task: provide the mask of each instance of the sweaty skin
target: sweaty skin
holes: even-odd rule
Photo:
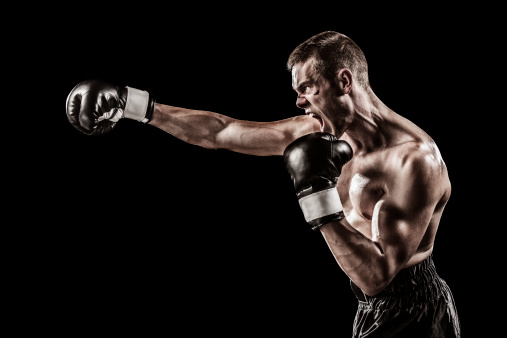
[[[294,66],[292,72],[292,85],[297,94],[296,105],[305,111],[305,115],[273,122],[258,122],[238,120],[216,113],[156,104],[152,119],[149,123],[188,143],[210,149],[225,149],[250,155],[263,156],[282,155],[287,145],[297,138],[312,132],[322,131],[331,133],[350,144],[354,152],[353,158],[342,168],[337,187],[346,218],[323,225],[320,230],[337,263],[350,279],[368,295],[372,296],[381,292],[401,269],[417,264],[430,255],[443,210],[451,194],[451,186],[445,164],[435,143],[426,133],[410,121],[388,108],[370,89],[365,89],[357,84],[350,70],[342,68],[332,80],[323,78],[312,68],[313,58]]]

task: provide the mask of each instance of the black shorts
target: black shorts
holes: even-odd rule
[[[387,288],[377,295],[372,297],[365,294],[351,280],[351,287],[358,300],[358,307],[353,326],[353,338],[364,337],[408,337],[412,338],[425,337],[461,337],[460,330],[460,323],[452,293],[445,281],[438,276],[431,255],[420,263],[400,271]]]

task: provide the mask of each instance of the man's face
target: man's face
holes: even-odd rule
[[[311,58],[305,62],[297,64],[292,68],[292,86],[298,95],[296,103],[297,107],[303,109],[307,115],[317,119],[321,126],[321,131],[335,134],[335,130],[341,132],[341,128],[339,119],[340,115],[343,111],[343,105],[340,104],[340,91],[335,81],[330,81],[318,73],[313,66],[314,60],[315,59]]]

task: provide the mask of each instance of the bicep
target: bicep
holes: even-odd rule
[[[377,244],[390,263],[393,271],[405,265],[416,251],[423,237],[431,218],[430,208],[422,205],[412,205],[409,209],[393,202],[388,198],[378,202],[375,208],[374,216],[372,220],[372,232],[374,235],[373,239]]]
[[[299,137],[319,130],[319,123],[314,119],[305,115],[295,117],[277,121],[269,122],[260,122],[232,119],[216,136],[216,147],[250,155],[265,156],[278,155],[282,155],[287,145]]]
[[[376,241],[386,256],[393,270],[403,267],[416,252],[427,229],[439,199],[439,188],[431,169],[422,167],[418,164],[413,164],[399,172],[388,190],[381,200],[376,204],[372,221],[372,232]]]

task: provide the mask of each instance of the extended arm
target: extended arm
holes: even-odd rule
[[[210,149],[225,149],[241,153],[260,156],[281,155],[288,144],[300,136],[319,130],[319,123],[311,117],[304,115],[272,122],[256,122],[236,119],[213,112],[175,107],[156,103],[152,119],[149,124],[163,130],[187,143]]]
[[[239,120],[216,113],[207,111],[182,108],[156,103],[154,99],[148,92],[128,87],[123,88],[100,80],[88,80],[80,83],[72,90],[67,99],[67,116],[72,125],[81,132],[87,135],[101,135],[112,131],[116,125],[121,119],[126,118],[149,124],[167,132],[185,142],[206,148],[215,149],[225,149],[246,154],[261,156],[276,155],[281,155],[286,146],[295,139],[306,134],[319,130],[320,126],[317,120],[305,115],[272,122],[258,122]]]

